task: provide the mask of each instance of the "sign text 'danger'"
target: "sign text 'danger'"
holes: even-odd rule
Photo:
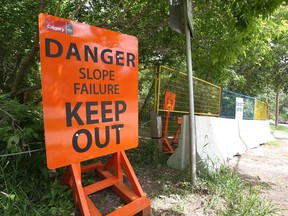
[[[137,147],[138,143],[138,41],[135,37],[88,25],[40,13],[39,18],[41,73],[43,96],[43,105],[47,166],[52,169],[94,158]]]

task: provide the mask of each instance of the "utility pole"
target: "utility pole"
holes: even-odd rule
[[[186,47],[186,54],[188,74],[189,98],[189,140],[190,152],[191,178],[191,182],[194,186],[196,182],[196,129],[195,125],[194,104],[194,99],[193,80],[192,57],[191,40],[191,36],[193,37],[192,9],[192,4],[191,0],[170,0],[170,25],[171,29],[177,32],[185,35]]]

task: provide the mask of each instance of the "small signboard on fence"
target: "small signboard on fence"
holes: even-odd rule
[[[138,143],[138,41],[136,37],[131,36],[76,22],[40,13],[39,18],[40,48],[43,97],[44,120],[47,163],[50,169],[61,167],[74,163],[136,147]]]
[[[165,93],[164,106],[164,110],[173,110],[175,109],[176,95],[175,93],[170,91],[166,91]]]
[[[239,97],[236,97],[236,105],[235,110],[236,108],[235,113],[235,119],[241,120],[243,119],[244,107],[244,102],[243,98]]]

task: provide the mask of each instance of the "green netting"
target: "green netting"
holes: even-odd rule
[[[243,98],[244,104],[243,119],[249,120],[253,120],[254,118],[254,112],[255,102],[255,98],[244,95],[226,90],[222,90],[221,105],[221,110],[220,117],[227,118],[235,118],[236,96],[237,97]]]

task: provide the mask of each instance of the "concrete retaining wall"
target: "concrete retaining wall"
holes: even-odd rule
[[[234,155],[241,154],[247,150],[253,148],[260,146],[262,144],[272,140],[275,140],[270,131],[269,121],[253,120],[239,120],[211,117],[199,116],[195,116],[196,126],[197,161],[206,161],[206,164],[210,167],[217,167],[221,164],[226,164]],[[189,165],[189,148],[189,117],[184,115],[179,142],[179,146],[171,156],[167,162],[168,165],[177,169],[184,169],[186,165]]]

